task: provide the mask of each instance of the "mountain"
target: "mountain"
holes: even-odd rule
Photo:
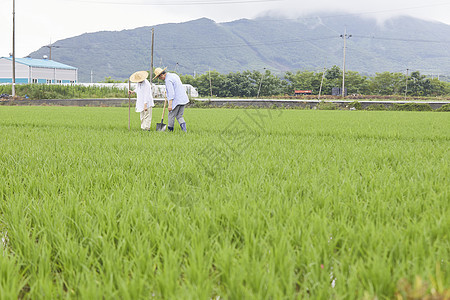
[[[316,71],[335,65],[342,66],[344,40],[340,36],[347,32],[346,45],[346,70],[356,71],[368,75],[386,71],[394,72],[419,71],[423,74],[450,76],[450,25],[408,17],[395,17],[380,24],[376,20],[349,15],[345,16],[307,16],[295,20],[268,18],[244,19],[223,23],[218,23],[205,18],[182,23],[171,23],[154,26],[155,33],[154,66],[167,66],[169,70],[185,74],[199,74],[212,70],[225,73],[249,70],[259,70],[268,69],[275,73],[303,70]],[[57,41],[53,44],[52,55],[53,60],[79,68],[79,82],[90,82],[92,70],[94,81],[100,81],[109,76],[118,80],[124,80],[135,71],[143,69],[150,70],[151,50],[151,27],[142,27],[130,30],[93,32]],[[48,47],[43,47],[29,55],[34,58],[39,58],[48,54]]]

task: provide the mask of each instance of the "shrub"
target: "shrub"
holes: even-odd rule
[[[92,86],[88,87],[75,85],[57,85],[35,84],[25,84],[23,85],[16,85],[16,94],[20,96],[28,95],[32,99],[36,100],[41,99],[63,99],[86,98],[127,98],[127,90],[118,88],[102,87]]]
[[[382,104],[371,104],[373,105],[369,105],[366,109],[366,110],[373,111],[383,111],[388,109]]]
[[[352,108],[352,107],[358,110],[361,110],[362,108],[362,107],[361,103],[357,101],[353,101],[353,102],[349,104],[349,107]]]
[[[210,106],[211,102],[212,101],[201,101],[192,99],[191,101],[190,99],[189,105],[190,107],[201,108],[208,108]]]
[[[322,101],[317,105],[317,109],[322,110],[336,110],[338,109],[338,105],[337,104],[323,101]]]
[[[391,108],[391,110],[400,111],[431,111],[433,110],[429,104],[425,103],[413,103],[397,104],[395,103]]]
[[[435,111],[442,112],[450,112],[450,103],[448,104],[446,104],[441,107]]]

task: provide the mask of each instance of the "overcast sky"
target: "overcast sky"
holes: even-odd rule
[[[270,11],[277,14],[277,18],[297,18],[303,15],[326,11],[328,15],[339,15],[343,13],[357,14],[369,18],[376,18],[381,21],[387,18],[398,15],[407,15],[445,23],[450,25],[450,0],[368,0],[320,0],[310,1],[288,0],[111,0],[15,0],[16,32],[16,57],[23,57],[51,42],[79,35],[88,32],[130,29],[143,26],[149,26],[166,23],[177,23],[206,17],[218,22],[230,21],[243,18],[249,19],[263,15]],[[0,0],[0,56],[8,56],[12,51],[12,22],[13,0]]]

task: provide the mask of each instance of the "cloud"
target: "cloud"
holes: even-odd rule
[[[296,18],[310,14],[326,14],[335,15],[356,14],[364,17],[375,18],[380,21],[396,15],[404,14],[427,19],[436,19],[450,24],[450,16],[447,12],[450,7],[450,3],[444,3],[439,0],[429,1],[425,3],[420,0],[381,0],[375,1],[345,0],[323,0],[311,1],[285,0],[251,3],[246,0],[133,0],[128,2],[124,0],[42,0],[38,1],[16,1],[16,53],[18,57],[24,56],[53,41],[70,37],[84,33],[106,30],[120,30],[166,23],[177,23],[205,17],[212,19],[218,22],[225,22],[243,18],[251,19],[260,16],[268,16],[280,18]],[[12,1],[0,1],[0,17],[2,24],[0,31],[0,56],[5,56],[12,51]],[[156,3],[175,3],[204,3],[197,5],[180,5],[176,6],[158,5],[134,5],[125,3],[143,4]],[[233,4],[210,4],[218,1],[233,1]],[[117,1],[123,4],[110,4]]]

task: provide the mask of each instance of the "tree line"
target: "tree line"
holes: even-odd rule
[[[322,95],[331,95],[333,87],[342,87],[342,71],[338,66],[334,66],[324,72],[302,71],[284,73],[283,77],[279,77],[268,70],[264,72],[256,71],[246,71],[226,74],[222,74],[216,71],[207,72],[199,76],[185,75],[180,75],[182,82],[196,87],[200,96],[206,97],[211,95],[217,97],[262,97],[284,95],[293,95],[295,90],[311,90],[313,95],[318,95],[320,90]],[[387,72],[377,73],[373,76],[366,76],[353,71],[345,71],[345,87],[349,95],[355,94],[362,95],[401,95],[426,97],[450,95],[450,83],[441,81],[437,78],[430,78],[417,71],[408,74]]]
[[[295,90],[311,90],[313,95],[318,95],[320,90],[322,95],[331,95],[333,87],[342,87],[342,71],[337,65],[323,72],[301,71],[284,73],[283,77],[278,76],[266,69],[264,73],[257,71],[246,71],[226,74],[222,74],[216,71],[207,72],[199,76],[185,75],[180,75],[183,83],[193,85],[198,91],[200,96],[207,97],[211,95],[215,97],[237,97],[248,98],[293,95]],[[450,96],[450,82],[441,81],[437,78],[430,78],[417,71],[413,72],[407,76],[405,74],[388,72],[377,73],[373,76],[366,76],[353,71],[346,71],[345,84],[348,94],[389,96],[390,95],[406,95],[410,97],[425,97]],[[35,99],[101,98],[111,97],[116,98],[127,97],[126,91],[119,88],[93,87],[57,85],[28,84],[16,86],[17,95],[21,97]],[[11,85],[0,85],[0,95],[11,95]],[[104,82],[116,83],[124,81],[114,80],[110,77],[106,77]]]

